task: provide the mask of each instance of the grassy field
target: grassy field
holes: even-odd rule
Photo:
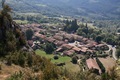
[[[41,50],[37,50],[35,51],[37,55],[39,55],[43,57],[45,57],[52,60],[50,61],[53,63],[57,63],[70,62],[71,60],[71,58],[67,56],[62,57],[60,56],[59,55],[59,59],[55,60],[53,57],[55,56],[52,54],[46,54],[46,52]]]
[[[26,20],[21,21],[23,20],[14,20],[16,23],[21,24],[22,23],[23,24],[27,24],[29,22]]]
[[[64,66],[60,66],[65,69],[65,68],[70,71],[75,72],[76,72],[80,71],[80,67],[76,64],[74,64],[71,62],[71,58],[67,56],[62,56],[64,57],[60,56],[59,55],[59,59],[55,60],[53,57],[55,56],[52,54],[46,54],[46,52],[41,50],[37,50],[35,51],[37,55],[39,55],[43,57],[45,57],[52,60],[50,61],[53,63],[64,63],[65,61],[65,65]]]
[[[51,62],[55,63],[59,63],[70,62],[71,60],[71,58],[67,56],[63,57],[58,57],[60,58],[56,60],[52,59]]]
[[[55,56],[52,54],[46,54],[46,52],[41,50],[37,50],[35,51],[37,55],[39,55],[43,57],[45,57],[49,59],[51,59]]]
[[[108,71],[110,70],[108,69],[111,69],[116,65],[116,61],[112,58],[108,57],[104,58],[99,58],[99,59],[105,68],[107,72]]]

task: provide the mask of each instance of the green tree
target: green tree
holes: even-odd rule
[[[2,3],[2,10],[0,12],[0,29],[2,32],[1,31],[2,36],[2,40],[5,42],[5,33],[7,29],[11,28],[12,24],[12,18],[10,14],[11,12],[11,8],[7,5],[3,4],[5,3],[5,0],[3,0]]]
[[[77,58],[78,57],[74,56],[72,58],[72,63],[77,64]]]
[[[103,38],[103,37],[99,35],[99,36],[96,37],[96,42],[100,43]]]
[[[54,50],[54,45],[51,43],[46,43],[45,49],[46,53],[51,54]]]
[[[27,40],[31,40],[34,33],[32,29],[28,29],[27,31],[26,29],[26,34]]]

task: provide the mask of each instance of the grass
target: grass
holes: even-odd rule
[[[43,57],[45,57],[49,59],[53,58],[55,56],[52,54],[46,54],[46,52],[41,50],[37,50],[35,51],[37,55],[39,55]]]
[[[72,72],[76,72],[80,71],[80,68],[78,64],[74,64],[71,62],[67,62],[66,65],[63,66],[63,68],[67,68],[66,69]]]
[[[23,20],[14,20],[16,23],[21,24],[22,23],[23,24],[27,24],[29,22],[26,20],[21,21]]]
[[[55,56],[52,54],[46,54],[46,52],[41,50],[37,50],[35,51],[37,55],[39,55],[43,57],[45,57],[52,60],[50,61],[53,63],[57,63],[70,62],[71,60],[71,58],[67,56],[62,57],[60,56],[59,55],[59,59],[55,60],[53,57]]]
[[[35,51],[37,55],[39,55],[43,57],[45,57],[52,60],[50,61],[53,63],[64,63],[65,61],[65,65],[61,68],[64,68],[65,70],[65,68],[70,71],[75,72],[81,71],[80,70],[80,69],[79,65],[75,64],[74,65],[71,61],[71,58],[67,56],[59,56],[59,59],[55,60],[54,57],[54,55],[52,54],[46,54],[46,52],[41,50],[37,50]]]
[[[58,57],[60,58],[56,60],[52,59],[51,62],[54,63],[59,63],[70,62],[71,60],[71,58],[67,56],[63,57]]]

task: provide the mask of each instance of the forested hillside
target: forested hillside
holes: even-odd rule
[[[63,0],[65,1],[61,0],[33,0],[34,1],[28,0],[8,0],[8,2],[7,2],[15,11],[22,12],[40,12],[44,14],[55,14],[64,15],[81,16],[85,16],[96,19],[118,19],[120,18],[119,13],[120,15],[120,1],[118,0]]]

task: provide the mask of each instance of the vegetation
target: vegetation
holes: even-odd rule
[[[27,40],[31,40],[34,33],[32,29],[28,29],[27,31],[26,29],[26,34]]]
[[[79,26],[77,24],[77,20],[76,19],[72,21],[67,21],[69,20],[65,21],[66,25],[64,28],[65,31],[68,32],[76,32],[76,30],[77,30]]]
[[[105,68],[98,58],[96,58],[96,62],[97,62],[102,72],[105,73]]]
[[[46,43],[44,50],[47,52],[45,53],[51,54],[54,50],[54,44],[50,43]]]
[[[119,76],[116,72],[114,68],[109,71],[111,72],[105,72],[105,69],[101,62],[97,58],[96,60],[98,64],[104,73],[101,75],[97,75],[93,73],[92,72],[91,74],[92,70],[88,70],[82,71],[84,69],[80,67],[78,68],[81,68],[80,73],[79,71],[75,73],[70,71],[66,69],[62,69],[53,64],[54,63],[64,63],[65,65],[71,61],[75,64],[77,63],[77,58],[75,57],[71,58],[67,56],[56,56],[52,54],[55,51],[53,50],[57,47],[54,44],[50,43],[48,43],[44,44],[43,49],[46,51],[36,50],[36,54],[33,50],[29,51],[29,47],[26,43],[25,36],[21,30],[18,24],[17,24],[12,20],[11,13],[11,8],[7,5],[4,4],[4,0],[3,1],[2,5],[2,9],[0,12],[0,62],[1,62],[7,66],[12,66],[13,64],[17,65],[24,70],[22,70],[18,72],[16,72],[10,76],[7,80],[109,80],[107,79],[114,80],[119,80]],[[67,32],[72,33],[76,33],[77,31],[77,34],[83,36],[87,38],[92,38],[98,42],[99,43],[103,41],[113,45],[117,45],[118,50],[117,51],[118,54],[117,54],[119,57],[120,50],[119,52],[120,36],[116,36],[115,33],[111,33],[108,35],[109,32],[111,32],[111,31],[107,29],[109,31],[107,32],[105,34],[105,32],[97,28],[91,28],[86,24],[87,25],[82,24],[78,25],[77,22],[76,18],[75,20],[71,21],[65,21],[66,25],[64,26],[64,30]],[[33,35],[33,31],[29,29],[29,30],[26,31],[27,39],[29,40],[31,39]],[[37,21],[33,19],[37,19],[37,17],[35,18],[31,18],[27,17],[28,20],[31,21],[37,22]],[[22,21],[26,20],[25,17],[20,17]],[[0,65],[0,72],[4,67],[1,67],[3,65]],[[23,50],[24,47],[28,49],[27,50]],[[85,60],[82,61],[85,62]],[[71,67],[68,65],[67,65],[67,66]]]
[[[77,57],[75,55],[72,59],[72,62],[75,64],[77,64]]]

